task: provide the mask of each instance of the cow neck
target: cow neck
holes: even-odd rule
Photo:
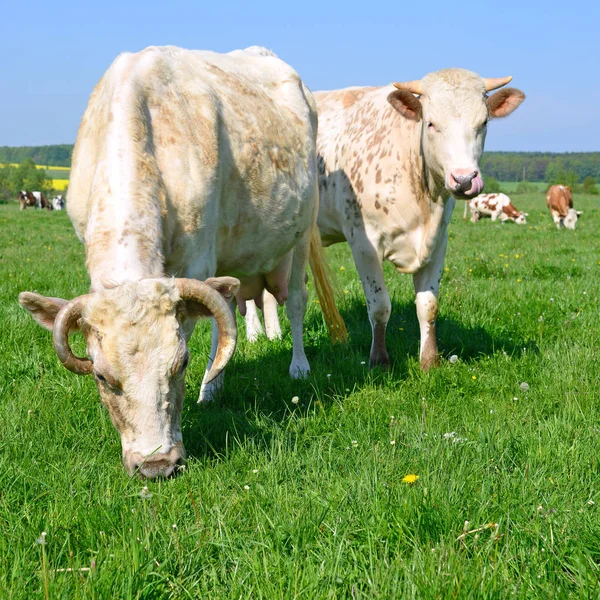
[[[164,260],[162,248],[162,223],[160,207],[157,201],[149,200],[141,194],[125,194],[121,202],[110,196],[92,203],[85,237],[86,251],[86,265],[90,275],[92,291],[117,285],[126,281],[136,281],[144,278],[161,277],[164,273]]]

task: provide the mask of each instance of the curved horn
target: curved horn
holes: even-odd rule
[[[512,76],[501,78],[484,78],[485,87],[485,91],[488,92],[499,88],[507,84],[512,80]]]
[[[219,331],[217,352],[209,372],[204,378],[204,382],[208,383],[217,377],[225,367],[233,355],[236,346],[237,336],[237,326],[233,313],[222,295],[211,286],[198,280],[183,278],[176,278],[175,283],[183,300],[193,300],[205,306],[215,319]]]
[[[421,81],[419,80],[412,81],[404,82],[398,83],[400,82],[394,82],[393,84],[397,89],[402,90],[408,91],[414,94],[420,95],[422,94]]]
[[[56,317],[52,331],[53,343],[56,352],[60,360],[64,367],[73,372],[80,375],[86,375],[91,373],[93,369],[92,362],[88,359],[83,359],[75,356],[70,347],[68,337],[70,330],[75,327],[78,320],[81,316],[84,307],[91,295],[78,296],[61,308]]]

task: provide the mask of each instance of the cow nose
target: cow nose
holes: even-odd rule
[[[470,172],[465,172],[465,170],[459,169],[451,173],[451,183],[452,187],[455,192],[463,193],[468,191],[471,187],[473,181],[479,174],[477,170]]]
[[[168,458],[157,458],[153,457],[136,465],[135,470],[144,478],[151,479],[162,478],[166,479],[175,476],[181,471],[181,467],[186,463],[182,456],[173,461]]]
[[[130,475],[138,474],[143,478],[153,479],[158,478],[169,478],[178,474],[182,469],[185,464],[185,451],[182,446],[178,445],[166,453],[158,453],[148,456],[144,456],[137,452],[126,452],[123,457],[123,461],[126,469]]]

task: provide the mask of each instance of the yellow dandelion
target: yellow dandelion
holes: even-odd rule
[[[517,259],[521,256],[519,254],[515,254],[515,258]]]
[[[521,279],[517,279],[517,282],[520,283],[521,281]]]
[[[446,273],[447,272],[450,270],[447,266],[445,269]],[[600,265],[600,261],[598,264]]]
[[[408,474],[402,478],[402,482],[409,484],[412,484],[416,482],[419,478],[419,476],[415,474]]]
[[[345,269],[342,265],[340,268],[340,271],[344,271]]]
[[[476,380],[478,378],[474,375],[472,375],[472,380]]]
[[[573,258],[570,260],[573,262],[575,262],[575,259]]]
[[[508,262],[507,264],[506,262],[504,265],[505,268],[508,268],[509,266]]]

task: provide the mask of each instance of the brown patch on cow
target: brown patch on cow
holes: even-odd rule
[[[507,204],[509,205],[503,206],[502,210],[504,214],[511,218],[518,218],[520,214],[516,209],[512,203]]]
[[[552,185],[547,192],[546,200],[548,208],[557,214],[560,218],[564,218],[567,216],[569,208],[573,208],[573,203],[572,194],[569,186],[561,185]]]
[[[390,213],[389,212],[388,208],[384,206],[383,209],[383,210],[386,215]]]
[[[375,209],[379,210],[381,207],[381,205],[379,201],[377,199],[374,204],[375,208]]]
[[[381,182],[382,176],[382,172],[380,168],[378,166],[376,173],[375,183],[378,184]]]
[[[349,108],[364,97],[366,91],[372,88],[362,88],[355,90],[347,90],[341,93],[338,97],[339,100],[342,104],[345,109]]]

